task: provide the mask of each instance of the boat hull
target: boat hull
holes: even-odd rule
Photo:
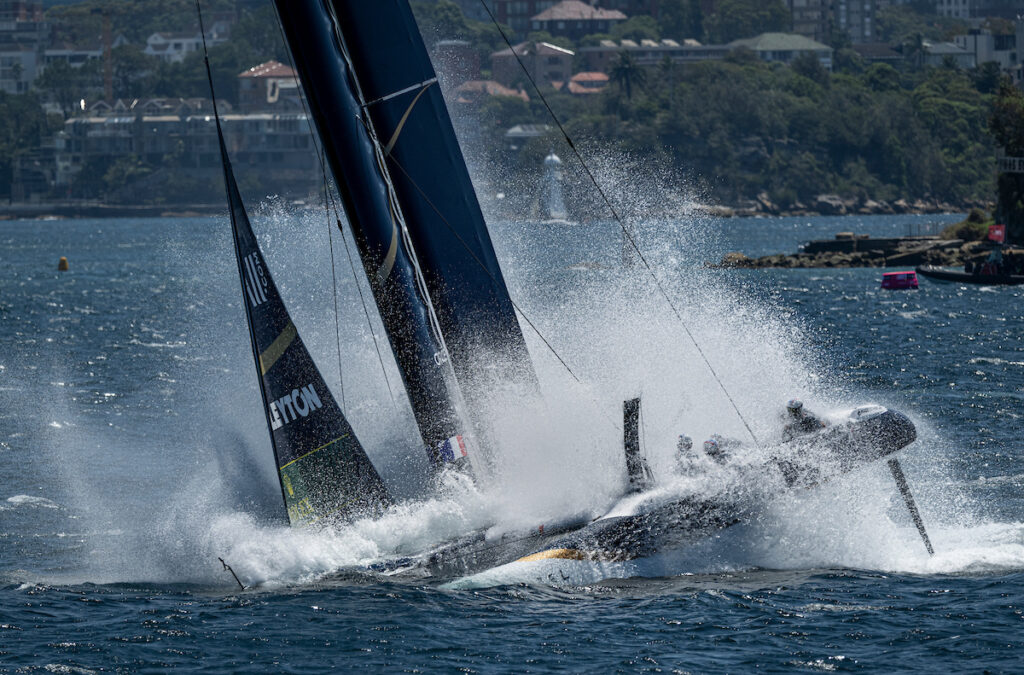
[[[918,274],[934,281],[983,285],[1019,285],[1024,284],[1024,275],[990,274],[976,274],[959,271],[949,270],[933,266],[919,266],[915,270]]]
[[[444,578],[459,577],[452,585],[462,587],[521,581],[588,583],[602,579],[675,573],[667,562],[707,537],[752,518],[771,501],[791,490],[814,487],[855,469],[895,453],[916,440],[916,428],[903,413],[869,405],[844,422],[779,445],[765,459],[737,467],[735,471],[709,474],[708,481],[720,481],[717,488],[698,495],[666,495],[658,489],[625,497],[626,509],[620,507],[590,522],[566,523],[554,530],[548,528],[489,541],[482,533],[432,552],[421,564],[433,576]]]

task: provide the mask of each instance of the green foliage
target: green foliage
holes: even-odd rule
[[[705,20],[704,25],[709,41],[716,44],[726,43],[739,39],[748,38],[766,32],[781,32],[790,30],[791,16],[782,0],[721,0],[716,3],[715,11]]]
[[[41,107],[41,102],[35,94],[10,95],[0,91],[0,196],[6,197],[10,195],[11,180],[13,176],[13,164],[17,156],[37,148],[43,137],[50,132],[48,121]]]
[[[876,13],[876,34],[879,41],[894,44],[904,44],[918,36],[928,41],[949,41],[953,35],[967,33],[968,25],[964,21],[947,17],[938,17],[933,12],[925,13],[917,11],[910,5],[892,5],[879,9]]]
[[[646,81],[646,70],[639,66],[628,51],[622,51],[610,69],[609,76],[611,82],[617,85],[625,94],[628,99],[632,99],[633,89],[644,85]]]
[[[638,42],[643,39],[647,39],[656,40],[660,39],[660,28],[658,23],[653,17],[646,15],[637,15],[630,18],[626,21],[616,25],[611,30],[611,35],[614,40],[630,39]]]
[[[688,38],[699,39],[703,36],[703,15],[700,0],[661,0],[659,7],[659,18],[663,36],[669,38],[680,40]]]
[[[129,99],[151,97],[209,97],[209,89],[202,54],[190,53],[182,63],[167,63],[143,53],[139,46],[144,43],[151,17],[144,20],[127,11],[119,0],[87,0],[77,5],[54,7],[62,26],[67,22],[80,19],[87,27],[75,26],[70,30],[81,40],[99,25],[92,25],[101,18],[91,10],[101,6],[113,16],[132,16],[135,22],[125,22],[126,34],[145,34],[132,44],[120,46],[111,51],[114,98]],[[252,12],[244,12],[234,27],[231,40],[210,47],[210,61],[218,98],[237,104],[237,74],[272,58],[288,63],[289,58],[276,23],[273,7],[268,5]],[[97,59],[75,68],[60,63],[49,66],[33,85],[48,98],[66,111],[74,111],[80,99],[90,102],[103,97],[103,62]],[[198,32],[194,1],[180,3],[176,0],[166,5],[180,8],[180,14],[170,26]],[[234,7],[232,2],[204,2],[204,16],[220,7]],[[145,5],[156,0],[139,0],[139,4]]]
[[[948,226],[941,231],[939,236],[943,239],[960,239],[966,241],[980,241],[987,237],[989,226],[996,221],[978,209],[972,209],[966,219]]]
[[[997,92],[1002,84],[1008,81],[1008,76],[1002,73],[998,63],[990,61],[981,64],[972,70],[970,75],[976,89],[983,94],[993,94]]]
[[[763,62],[749,49],[734,50],[722,61],[641,66],[624,51],[609,69],[612,85],[601,95],[582,97],[547,91],[549,102],[575,141],[610,153],[669,162],[675,169],[703,177],[713,198],[728,202],[767,192],[775,202],[789,209],[827,192],[884,200],[934,198],[952,201],[988,198],[992,190],[993,137],[1012,154],[1024,157],[1024,97],[989,63],[967,72],[939,68],[899,71],[885,64],[866,65],[847,45],[845,36],[834,29],[828,38],[837,49],[831,74],[812,56],[797,58],[790,67]],[[113,55],[115,96],[208,96],[201,55],[192,55],[180,64],[166,64],[144,56],[137,47],[154,30],[195,30],[194,0],[87,0],[48,10],[60,34],[93,41],[102,29],[102,15],[91,11],[102,6],[115,18],[115,33],[122,32],[137,46],[118,48]],[[639,15],[616,27],[613,35],[587,36],[582,45],[596,44],[601,39],[703,38],[707,42],[723,43],[769,31],[789,31],[790,16],[782,0],[718,0],[714,13],[703,15],[701,0],[659,0],[659,21]],[[503,174],[534,175],[540,160],[559,140],[553,137],[532,139],[512,154],[502,134],[515,124],[553,124],[533,91],[531,103],[515,97],[486,97],[475,114],[480,121],[473,138]],[[219,97],[234,101],[238,73],[271,58],[289,62],[270,5],[243,13],[230,42],[211,48],[210,58]],[[136,180],[186,192],[204,187],[172,168],[184,160],[172,152],[157,169],[132,158],[94,163],[81,173],[74,187],[77,196],[98,196]],[[466,19],[451,0],[414,0],[412,6],[429,46],[439,39],[465,39],[475,46],[482,64],[506,44],[495,26]],[[0,96],[0,186],[9,185],[11,157],[35,146],[48,127],[35,97]],[[942,39],[956,23],[900,5],[881,11],[878,30],[901,45],[912,63],[923,63],[923,41]],[[37,82],[37,88],[66,112],[103,94],[103,65],[95,60],[77,69],[53,65]],[[1017,214],[1024,228],[1024,176],[1005,175],[998,181],[1009,214]],[[204,0],[204,12],[234,8],[234,0]],[[530,37],[571,47],[567,40],[537,34]]]
[[[1003,148],[1009,156],[1024,156],[1024,94],[1009,81],[1004,81],[1000,85],[996,99],[993,103],[989,117],[988,126],[997,144]]]
[[[817,56],[809,52],[796,57],[790,64],[793,72],[803,76],[823,86],[828,86],[830,77],[829,73],[821,63]]]
[[[76,44],[96,42],[101,35],[104,15],[110,17],[114,34],[123,34],[131,44],[144,44],[147,37],[156,32],[194,31],[198,34],[198,20],[194,0],[86,0],[77,4],[56,6],[46,11],[46,17],[53,25],[56,39]],[[212,16],[218,12],[233,12],[235,8],[234,0],[204,0],[203,5],[204,18],[208,25]]]
[[[815,59],[799,59],[792,69],[739,55],[724,61],[696,63],[670,69],[670,63],[643,69],[622,58],[612,67],[614,85],[599,97],[583,99],[559,98],[552,105],[573,138],[605,149],[648,158],[664,157],[679,169],[709,180],[712,196],[725,202],[752,198],[764,190],[785,209],[812,202],[818,194],[833,192],[863,199],[940,199],[954,202],[988,198],[992,189],[992,141],[983,125],[990,102],[967,73],[933,69],[918,79],[906,77],[888,65],[873,64],[862,72],[827,73]],[[546,123],[543,112],[519,102],[515,122]],[[629,79],[636,72],[647,72],[646,86]],[[537,169],[525,163],[518,168],[526,173]],[[528,109],[537,117],[523,119]]]

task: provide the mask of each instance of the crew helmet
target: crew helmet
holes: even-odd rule
[[[687,451],[692,449],[693,443],[692,438],[687,435],[682,434],[678,436],[677,447],[679,451]]]
[[[801,413],[803,409],[803,403],[798,399],[792,399],[787,402],[786,408],[788,412],[792,415],[797,415]]]
[[[705,452],[712,455],[717,454],[720,450],[720,446],[718,440],[711,438],[704,441],[703,446]]]

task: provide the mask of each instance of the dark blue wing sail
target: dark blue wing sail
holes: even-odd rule
[[[487,387],[509,381],[534,386],[536,382],[532,365],[499,264],[432,65],[407,0],[327,0],[333,10],[372,123],[384,149],[388,167],[457,377],[464,388]],[[480,357],[499,356],[481,370]]]
[[[233,173],[218,120],[217,125],[243,298],[260,384],[286,508],[292,525],[303,525],[325,520],[343,519],[364,513],[373,513],[390,503],[390,497],[380,477],[358,441],[309,354],[278,293],[250,225]]]
[[[442,339],[431,319],[430,301],[416,274],[415,252],[410,248],[399,206],[395,202],[382,155],[361,110],[357,85],[348,66],[342,46],[337,39],[329,9],[322,0],[275,0],[280,20],[322,142],[324,152],[336,182],[379,311],[406,388],[421,435],[430,450],[434,468],[440,467],[439,449],[446,441],[463,433],[455,408],[456,393],[447,369]]]

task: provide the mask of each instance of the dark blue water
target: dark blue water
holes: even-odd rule
[[[1024,420],[1023,291],[930,284],[915,292],[881,292],[879,270],[710,271],[700,265],[731,249],[757,254],[791,250],[805,240],[840,230],[903,235],[910,217],[860,219],[763,219],[665,224],[639,230],[656,277],[757,430],[771,427],[775,403],[797,392],[819,411],[872,400],[908,411],[922,434],[903,460],[937,550],[934,559],[924,554],[883,467],[865,469],[824,489],[796,497],[691,553],[689,573],[668,578],[613,580],[583,588],[519,584],[454,592],[421,575],[382,576],[367,569],[372,562],[417,551],[477,523],[550,498],[544,472],[504,475],[515,491],[479,494],[468,507],[425,503],[337,534],[295,533],[283,527],[225,224],[220,218],[0,223],[0,671],[319,671],[332,669],[516,671],[919,671],[1019,672],[1024,669]],[[654,283],[642,273],[619,273],[619,243],[610,227],[559,229],[504,224],[494,233],[517,300],[587,385],[566,384],[562,368],[527,334],[546,389],[619,405],[621,389],[642,390],[650,406],[648,450],[656,466],[668,456],[673,430],[702,433],[737,425]],[[390,400],[342,247],[334,240],[341,325],[336,336],[329,241],[320,221],[267,214],[254,218],[285,299],[361,437],[397,473],[410,443],[407,408]],[[604,456],[618,457],[611,446],[543,449],[561,490],[582,500],[606,487]],[[569,411],[558,423],[581,437],[603,422],[554,398],[551,409]],[[253,589],[241,593],[216,560],[223,555]],[[55,271],[60,255],[69,256],[71,271]]]

